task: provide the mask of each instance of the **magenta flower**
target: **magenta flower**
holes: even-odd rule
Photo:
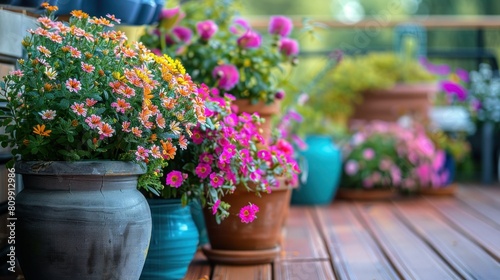
[[[238,215],[243,223],[247,223],[247,224],[252,222],[257,218],[256,213],[259,212],[259,207],[251,203],[249,205],[245,206],[240,209],[240,213]]]
[[[459,101],[465,101],[467,97],[467,90],[459,84],[452,81],[441,81],[440,85],[443,90],[449,95],[455,95]]]
[[[280,51],[284,54],[288,56],[294,56],[298,54],[299,52],[299,44],[296,40],[288,38],[282,38],[280,41]]]
[[[168,173],[166,179],[166,184],[172,187],[179,188],[182,184],[184,179],[183,176],[182,172],[174,170]]]
[[[162,9],[159,15],[159,18],[160,20],[165,19],[169,19],[174,17],[180,14],[180,7],[178,6],[170,9]]]
[[[372,160],[375,156],[375,151],[371,148],[366,148],[363,152],[363,158],[367,160]]]
[[[212,207],[212,214],[214,215],[216,214],[221,202],[221,200],[217,200],[217,202],[216,200]]]
[[[456,73],[460,80],[466,83],[470,82],[469,81],[469,76],[468,71],[460,68],[457,68],[456,71]]]
[[[214,21],[210,20],[206,20],[197,23],[196,26],[198,34],[202,40],[208,41],[217,31],[218,27]]]
[[[160,25],[163,29],[168,30],[175,26],[179,20],[183,18],[183,14],[181,14],[180,8],[178,5],[177,7],[169,9],[162,9],[158,17]]]
[[[172,29],[172,32],[178,40],[179,41],[186,44],[189,43],[192,37],[192,32],[189,28],[181,26],[176,26],[176,27]]]
[[[421,64],[422,65],[430,72],[434,74],[444,76],[449,75],[451,71],[449,66],[445,64],[440,64],[440,65],[429,62],[425,57],[421,57],[419,60]]]
[[[237,39],[237,41],[238,45],[242,48],[257,48],[261,46],[262,40],[261,35],[256,32],[250,29],[248,29],[242,36]]]
[[[235,19],[229,29],[231,33],[236,34],[244,34],[249,28],[250,30],[250,24],[245,19],[241,18],[236,18],[238,19]]]
[[[266,161],[271,161],[272,159],[272,157],[271,153],[267,150],[259,150],[257,155],[258,155],[259,158]]]
[[[217,188],[223,185],[224,181],[224,178],[216,173],[211,173],[210,176],[210,183],[213,188]]]
[[[285,96],[285,92],[282,90],[280,90],[275,93],[275,98],[278,100],[282,100]]]
[[[357,173],[359,168],[359,167],[358,163],[354,160],[348,160],[345,165],[344,169],[346,174],[350,176],[351,176]]]
[[[227,91],[231,90],[238,83],[239,79],[239,74],[238,70],[235,65],[229,64],[223,64],[214,68],[212,72],[212,77],[220,79],[218,80],[219,82],[218,87]]]
[[[212,170],[210,165],[205,163],[199,163],[197,167],[195,168],[195,172],[199,178],[205,179],[210,174]]]
[[[293,28],[293,24],[291,19],[287,17],[283,16],[271,16],[270,20],[269,29],[269,33],[275,35],[279,35],[283,37],[284,37],[288,36],[291,32]]]

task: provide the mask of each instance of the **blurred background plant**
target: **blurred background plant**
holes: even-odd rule
[[[298,41],[289,37],[293,30],[293,24],[289,18],[281,16],[270,16],[269,21],[268,32],[262,34],[251,27],[249,22],[239,16],[238,0],[209,0],[205,1],[187,1],[181,6],[161,11],[158,25],[151,28],[140,39],[145,45],[159,53],[166,53],[181,60],[193,80],[229,93],[238,98],[248,98],[254,103],[261,101],[267,103],[284,98],[285,92],[283,88],[289,78],[289,73],[298,62],[299,45]]]

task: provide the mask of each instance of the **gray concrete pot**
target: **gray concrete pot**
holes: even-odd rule
[[[74,280],[107,279],[139,279],[146,257],[150,239],[152,226],[150,210],[146,198],[136,189],[138,176],[144,172],[140,166],[129,162],[111,161],[82,161],[78,162],[20,162],[16,164],[16,172],[23,175],[24,189],[16,196],[16,254],[26,279]]]

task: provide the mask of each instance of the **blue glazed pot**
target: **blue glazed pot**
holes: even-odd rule
[[[447,171],[449,175],[447,180],[446,185],[452,184],[455,178],[456,168],[456,164],[455,160],[451,154],[452,153],[446,152],[446,155],[444,164],[443,169]]]
[[[57,0],[58,11],[57,9],[56,14],[57,15],[66,15],[70,14],[73,10],[81,10],[82,8],[82,1],[84,0]]]
[[[309,149],[300,152],[307,166],[303,170],[302,178],[307,172],[307,178],[301,181],[299,187],[293,190],[292,195],[292,204],[319,205],[330,204],[338,188],[342,167],[341,151],[333,142],[330,136],[318,136],[312,135],[305,138]]]
[[[154,0],[142,0],[141,2],[141,6],[135,21],[135,25],[140,25],[149,24],[153,18],[154,14],[155,13],[157,4]]]
[[[206,226],[203,214],[203,209],[201,203],[197,200],[195,200],[190,203],[191,213],[195,224],[198,230],[199,236],[199,244],[197,245],[201,246],[208,243],[208,238]]]
[[[104,17],[108,14],[114,15],[116,18],[121,20],[121,24],[134,25],[136,19],[140,9],[141,5],[141,0],[99,0],[96,4],[95,16],[100,16]],[[84,3],[88,1],[90,0],[85,0]]]
[[[147,199],[151,210],[152,226],[151,242],[145,264],[140,279],[146,280],[167,279],[183,279],[187,273],[188,267],[193,258],[196,251],[199,239],[198,231],[191,215],[190,206],[182,206],[180,199]]]
[[[161,11],[165,6],[166,1],[164,0],[155,0],[155,1],[157,5],[155,9],[155,11],[150,22],[150,24],[152,24],[156,22],[158,22],[158,18]]]

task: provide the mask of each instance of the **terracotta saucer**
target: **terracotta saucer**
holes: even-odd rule
[[[269,263],[273,262],[275,258],[280,254],[281,249],[278,245],[275,248],[262,250],[222,250],[211,249],[210,245],[208,244],[201,247],[204,254],[208,259],[210,261],[218,263],[233,264],[244,265]]]
[[[421,188],[419,191],[420,194],[424,195],[443,196],[450,196],[455,194],[458,188],[458,184],[454,183],[444,187],[436,188]]]

